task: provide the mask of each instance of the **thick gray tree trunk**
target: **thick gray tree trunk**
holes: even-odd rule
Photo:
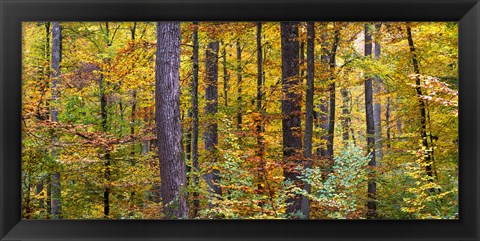
[[[283,98],[281,103],[282,109],[283,152],[283,156],[285,161],[284,174],[286,181],[290,181],[302,188],[302,182],[298,179],[299,173],[295,169],[303,158],[301,153],[302,149],[302,142],[300,133],[298,133],[301,128],[301,95],[297,90],[300,83],[299,72],[299,38],[298,23],[290,22],[281,22],[281,44],[282,66],[282,86]],[[293,215],[301,210],[302,198],[300,194],[288,199],[287,202],[292,203],[286,207],[286,214]]]
[[[376,218],[377,214],[376,209],[376,191],[375,172],[374,168],[376,167],[375,148],[375,133],[373,113],[373,92],[372,79],[367,72],[367,78],[365,81],[365,99],[366,121],[367,147],[368,153],[372,156],[368,164],[370,168],[368,176],[368,186],[367,215],[367,219],[372,219]],[[365,45],[364,54],[367,58],[372,55],[372,37],[370,28],[369,24],[365,24]]]
[[[313,115],[314,111],[313,107],[314,105],[313,101],[314,93],[314,68],[315,70],[314,62],[315,26],[314,22],[307,22],[307,51],[306,55],[307,63],[306,93],[305,133],[304,136],[304,156],[306,163],[306,168],[311,168],[313,159],[312,152],[313,119]],[[302,198],[302,212],[305,218],[308,219],[310,218],[310,201],[308,197],[304,196]],[[309,184],[305,183],[304,186],[304,190],[309,193],[311,188]]]
[[[51,68],[52,72],[51,75],[52,83],[51,81],[52,101],[53,103],[51,109],[51,122],[58,122],[58,113],[57,106],[59,103],[59,87],[61,75],[60,72],[60,65],[62,52],[61,51],[61,27],[59,22],[52,22],[52,47]],[[61,189],[60,184],[61,180],[60,173],[58,170],[51,176],[51,211],[52,219],[61,219]],[[58,142],[58,137],[54,133],[52,141],[54,145]],[[55,146],[52,149],[52,155],[55,159],[57,155]]]
[[[204,133],[205,144],[205,148],[208,153],[208,158],[213,165],[217,160],[217,152],[216,147],[218,144],[218,125],[215,120],[218,109],[218,63],[219,41],[213,41],[208,44],[206,54],[206,94],[205,92],[206,101],[205,112],[208,117],[205,134]],[[209,170],[205,177],[207,183],[211,192],[218,195],[221,195],[221,188],[218,184],[220,180],[218,168],[217,169]]]
[[[189,211],[187,203],[186,176],[186,170],[185,163],[183,159],[182,140],[182,128],[180,118],[180,81],[179,77],[180,57],[180,45],[181,41],[180,22],[157,22],[157,41],[155,77],[156,115],[156,122],[157,140],[160,163],[161,195],[163,203],[163,209],[166,219],[183,218],[188,218]]]

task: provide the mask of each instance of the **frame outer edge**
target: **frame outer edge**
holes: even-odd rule
[[[7,233],[14,227],[7,227],[9,223],[6,210],[7,207],[5,203],[7,199],[5,190],[7,188],[5,164],[6,148],[5,140],[6,126],[5,121],[7,118],[5,117],[7,101],[7,90],[3,87],[7,86],[6,81],[6,64],[4,60],[5,58],[5,50],[11,53],[11,50],[6,50],[4,45],[6,42],[6,19],[4,8],[5,8],[6,3],[14,2],[10,0],[0,0],[0,56],[0,125],[0,240],[5,240]],[[474,195],[477,202],[476,206],[475,221],[474,225],[477,229],[475,231],[475,240],[478,240],[480,236],[479,224],[480,216],[479,202],[480,198],[480,193],[478,190]],[[474,52],[475,57],[473,65],[480,66],[480,43],[478,42],[480,39],[480,30],[476,29],[474,37],[477,41]],[[477,66],[474,73],[475,79],[475,101],[475,105],[478,109],[480,102],[480,96],[479,71]],[[476,158],[475,173],[476,175],[473,180],[477,188],[480,178],[478,175],[480,170],[480,164],[478,163],[480,155],[480,150],[477,148],[474,154]],[[479,145],[480,125],[480,111],[476,110],[474,118],[477,122],[475,126],[475,144]],[[472,9],[470,14],[474,14],[475,26],[480,27],[480,3],[478,1]],[[471,66],[468,71],[472,71]]]
[[[5,171],[3,163],[4,157],[4,123],[3,125],[4,119],[4,78],[4,55],[0,54],[0,100],[0,241],[5,236],[6,232],[4,227],[6,218],[4,214],[5,206],[5,198],[4,191],[6,187],[5,183],[4,176]],[[3,40],[5,35],[4,30],[5,32],[5,20],[3,12],[4,12],[4,0],[0,0],[0,53],[4,53]]]

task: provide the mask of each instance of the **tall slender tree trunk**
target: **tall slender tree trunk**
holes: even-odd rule
[[[106,146],[104,155],[105,159],[104,168],[104,183],[103,202],[103,206],[104,218],[108,218],[110,214],[110,188],[111,166],[111,156],[110,149]],[[107,107],[108,103],[106,91],[106,84],[103,73],[101,75],[99,84],[100,86],[100,100],[101,122],[102,132],[109,132],[108,120],[108,116]],[[105,22],[106,39],[105,41],[108,48],[111,44],[109,38],[109,26],[108,22]],[[104,58],[103,62],[102,71],[108,71],[108,60]]]
[[[375,143],[376,161],[380,162],[383,157],[383,143],[382,138],[381,115],[381,106],[379,94],[380,96],[382,89],[382,80],[378,75],[374,75],[374,94],[373,92],[374,99],[374,103],[373,107],[374,117],[375,139]],[[374,38],[374,58],[376,61],[380,61],[381,50],[381,46],[378,39],[379,34],[378,33],[382,24],[380,23],[375,24],[375,29],[376,33]]]
[[[391,105],[391,101],[390,97],[388,97],[386,103],[385,117],[386,133],[387,143],[386,141],[387,148],[391,148],[391,123],[390,117]]]
[[[206,94],[205,92],[206,101],[205,112],[208,117],[206,130],[204,135],[205,143],[205,148],[208,153],[208,158],[213,165],[217,160],[217,152],[216,147],[218,144],[218,125],[215,120],[218,109],[218,61],[219,41],[213,41],[208,44],[206,54]],[[220,180],[218,169],[212,169],[205,175],[205,179],[209,187],[209,191],[217,195],[221,195],[221,188],[218,184]]]
[[[431,148],[428,142],[427,135],[427,126],[426,104],[424,99],[422,98],[423,94],[421,86],[421,80],[419,76],[420,74],[418,59],[416,52],[412,35],[410,23],[406,23],[407,37],[411,55],[414,72],[417,75],[415,79],[416,88],[416,92],[418,99],[419,103],[420,115],[420,132],[422,140],[422,145],[425,151],[424,155],[425,169],[426,173],[428,176],[430,181],[433,181],[434,176],[433,171],[432,163],[433,159]]]
[[[224,101],[224,106],[227,107],[228,107],[228,96],[229,82],[228,84],[229,78],[227,65],[227,61],[226,59],[227,55],[226,51],[227,47],[226,43],[225,46],[223,48],[222,59],[223,57],[222,63],[223,61],[223,83]]]
[[[198,78],[199,68],[198,63],[199,51],[198,28],[198,23],[194,21],[193,40],[193,49],[192,60],[193,64],[192,69],[192,84],[191,88],[192,102],[192,135],[191,144],[192,166],[195,172],[198,173],[199,168],[198,155],[198,149],[199,127],[198,116],[199,112],[198,97]],[[193,217],[197,217],[200,205],[199,194],[196,190],[199,186],[199,178],[197,174],[194,174],[193,177],[193,183],[195,190],[192,195],[193,197]]]
[[[311,168],[313,159],[312,152],[313,119],[314,107],[313,99],[314,95],[314,86],[315,68],[314,64],[315,32],[315,26],[314,22],[307,22],[307,51],[306,55],[307,63],[306,94],[305,132],[304,137],[304,157],[306,162],[305,164],[306,168]],[[302,198],[302,212],[306,220],[310,218],[310,201],[308,197],[304,196]],[[308,183],[304,183],[304,190],[308,193],[310,193],[311,188]]]
[[[327,39],[328,35],[326,23],[321,23],[321,45],[322,49],[321,56],[321,61],[322,71],[321,76],[323,76],[322,81],[322,88],[321,94],[320,92],[321,97],[319,105],[318,123],[320,127],[321,131],[321,139],[323,143],[317,150],[317,156],[321,157],[325,161],[328,157],[328,147],[329,136],[328,138],[329,122],[328,118],[329,116],[328,107],[329,103],[328,98],[328,90],[327,86],[328,80],[327,74],[328,70],[328,60],[329,58],[328,53],[328,49]]]
[[[137,103],[137,91],[135,88],[132,92],[132,104],[131,108],[130,125],[130,135],[133,137],[135,134],[136,109]],[[133,217],[133,210],[135,207],[135,197],[136,195],[135,190],[132,190],[130,194],[130,217]],[[136,163],[135,157],[136,155],[135,151],[136,147],[136,143],[132,141],[131,150],[131,164],[133,167]],[[131,34],[131,40],[135,45],[135,42],[137,22],[134,22],[132,27],[130,28]],[[132,70],[134,66],[134,63],[132,63]]]
[[[179,77],[180,59],[180,45],[181,41],[180,22],[157,22],[157,41],[155,77],[156,81],[155,85],[156,107],[156,124],[157,140],[160,163],[161,197],[163,202],[165,219],[181,218],[188,218],[189,212],[187,201],[186,178],[186,167],[183,159],[182,140],[182,128],[180,118],[180,81]]]
[[[283,98],[281,103],[282,109],[283,152],[283,156],[286,163],[284,167],[284,174],[286,181],[290,181],[300,187],[304,186],[298,178],[299,174],[295,167],[300,164],[302,147],[302,142],[299,132],[301,125],[301,109],[300,105],[301,99],[301,95],[296,90],[300,83],[299,74],[299,38],[298,23],[290,22],[281,22],[281,39],[282,71],[282,86]],[[291,204],[286,207],[286,214],[293,215],[301,210],[302,198],[299,194],[286,201]]]
[[[51,122],[58,122],[58,111],[57,106],[59,103],[59,86],[61,77],[60,68],[61,57],[62,53],[61,48],[61,43],[62,39],[61,34],[61,26],[59,22],[52,22],[52,55],[51,60],[52,70],[51,77],[52,81],[51,83],[52,101],[53,103],[51,107]],[[57,169],[51,177],[51,211],[52,219],[58,219],[62,218],[61,213],[61,179],[59,170]],[[58,141],[58,136],[54,132],[52,140],[54,146],[52,149],[52,156],[56,159],[58,154],[55,146]]]
[[[367,219],[372,219],[376,218],[377,214],[376,209],[376,193],[375,170],[376,165],[375,146],[375,133],[373,113],[373,92],[372,79],[367,72],[367,78],[365,81],[365,99],[366,121],[367,147],[368,153],[372,156],[368,164],[370,169],[368,175],[368,186],[367,215]],[[367,58],[372,55],[372,37],[370,28],[369,24],[365,24],[365,40],[365,47],[364,54]]]
[[[256,42],[257,46],[257,86],[256,107],[256,111],[260,114],[260,118],[255,122],[257,122],[256,127],[256,131],[258,150],[258,155],[261,159],[259,163],[263,173],[264,146],[263,133],[263,126],[262,124],[264,113],[262,105],[263,93],[263,70],[262,41],[261,37],[262,31],[262,22],[257,22]]]
[[[237,113],[237,129],[239,130],[241,129],[242,121],[243,110],[242,107],[242,85],[241,87],[242,81],[242,77],[243,73],[242,68],[242,50],[240,45],[240,41],[237,39],[236,43],[237,65],[237,104],[238,108]]]
[[[347,144],[350,138],[351,121],[350,112],[351,99],[349,91],[345,88],[344,87],[341,91],[342,99],[342,140],[344,145],[348,145]],[[353,134],[352,137],[353,139]]]
[[[104,218],[108,218],[110,214],[110,185],[111,163],[111,156],[110,151],[108,147],[106,147],[104,157],[105,157],[104,170],[104,185],[103,200]],[[108,119],[107,104],[108,106],[106,92],[105,88],[106,88],[103,74],[102,74],[99,82],[100,88],[100,96],[101,126],[103,132],[108,132],[109,128],[107,123]]]
[[[336,53],[339,41],[340,35],[340,30],[336,27],[334,34],[334,38],[330,52],[329,63],[330,78],[331,82],[329,88],[329,99],[330,101],[329,106],[328,131],[327,154],[333,162],[334,148],[334,138],[335,120],[336,98],[336,85],[334,81],[336,68]]]

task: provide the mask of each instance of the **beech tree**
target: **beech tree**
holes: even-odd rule
[[[300,83],[299,74],[299,41],[298,24],[293,22],[281,22],[282,65],[282,85],[283,97],[281,102],[282,106],[283,153],[284,160],[287,164],[284,168],[284,175],[286,180],[294,183],[299,186],[301,183],[298,177],[298,171],[295,170],[296,165],[299,164],[299,156],[302,146],[302,142],[299,133],[301,121],[300,115],[301,111],[300,102],[302,97],[293,90]],[[301,210],[301,196],[297,195],[289,200],[290,205],[286,209],[288,214],[294,214]]]
[[[368,164],[371,169],[368,176],[369,178],[368,185],[367,218],[372,219],[376,217],[376,192],[375,169],[376,165],[375,144],[375,133],[373,113],[373,94],[372,77],[370,73],[366,73],[367,77],[365,80],[365,105],[366,123],[367,145],[367,149],[370,156],[370,160]],[[364,55],[368,57],[372,56],[372,43],[371,24],[365,24],[364,38],[365,46]]]
[[[52,105],[51,110],[51,122],[58,122],[58,107],[60,95],[59,91],[60,79],[61,81],[60,63],[62,59],[62,53],[61,46],[62,42],[61,31],[61,26],[59,22],[52,22],[52,48],[51,67],[52,71],[51,76]],[[51,177],[51,214],[53,219],[57,219],[61,218],[61,177],[58,169]],[[52,148],[52,155],[54,158],[58,158],[56,148]],[[54,146],[58,141],[58,137],[55,133],[52,139]]]
[[[181,140],[182,130],[180,119],[180,82],[179,77],[180,55],[180,22],[157,22],[157,42],[155,75],[156,111],[156,128],[158,143],[158,149],[160,162],[161,196],[163,202],[165,218],[188,218],[189,212],[186,195],[186,169],[184,161],[182,157],[183,153]]]
[[[315,44],[315,22],[307,22],[307,51],[306,55],[307,61],[307,75],[306,84],[305,123],[304,146],[304,157],[306,161],[306,167],[311,169],[312,165],[312,157],[313,159],[312,150],[313,124],[314,105],[313,101],[314,93],[315,63],[315,50],[314,52]],[[307,220],[310,216],[310,201],[308,197],[302,197],[302,212]],[[306,192],[310,192],[311,186],[306,182],[304,188]]]
[[[198,28],[198,22],[194,22],[193,25],[194,29],[192,35],[193,41],[192,64],[192,82],[191,86],[192,104],[192,139],[191,144],[192,162],[192,166],[195,172],[199,171],[199,158],[198,149],[199,127],[199,123],[198,119],[199,114],[198,93],[198,74],[199,70],[198,59],[199,51]],[[193,191],[193,217],[197,217],[200,204],[199,195],[197,191]],[[199,183],[199,179],[198,175],[193,175],[193,186],[198,187]]]
[[[205,148],[209,155],[210,165],[214,165],[217,160],[216,146],[218,145],[218,125],[215,120],[215,116],[218,112],[218,63],[219,41],[213,41],[208,44],[206,52],[206,72],[206,80],[205,78],[206,85],[205,96],[206,100],[205,113],[208,117],[206,130],[204,135],[205,143]],[[221,187],[218,186],[219,178],[219,170],[212,167],[210,167],[205,177],[205,179],[212,193],[221,195]]]

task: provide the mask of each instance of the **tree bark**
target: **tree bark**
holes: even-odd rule
[[[108,218],[110,214],[110,187],[111,157],[109,148],[108,147],[105,149],[104,178],[104,185],[103,200],[104,218]],[[107,97],[105,91],[105,85],[103,73],[100,78],[100,83],[99,81],[100,89],[100,96],[101,126],[103,132],[107,132],[109,128],[107,124],[108,119],[107,106],[108,105],[107,101]]]
[[[103,202],[103,206],[104,218],[109,218],[110,212],[110,187],[111,165],[111,155],[110,150],[107,146],[104,156],[105,157],[104,170],[104,183]],[[108,132],[109,128],[108,123],[108,116],[107,107],[108,103],[106,91],[106,84],[104,80],[104,76],[102,73],[99,81],[100,99],[101,124],[102,132]],[[108,22],[105,22],[106,40],[106,45],[107,47],[111,46],[109,34],[109,27]],[[104,58],[103,63],[102,71],[108,71],[108,66],[107,68],[108,60]]]
[[[334,81],[335,76],[336,62],[336,53],[340,36],[340,30],[336,27],[334,34],[334,39],[333,41],[329,59],[330,77],[331,83],[329,87],[329,97],[330,101],[329,106],[328,131],[327,154],[331,159],[334,154],[334,138],[335,120],[336,98],[336,85]]]
[[[52,81],[51,84],[52,99],[53,103],[51,107],[51,122],[58,122],[58,113],[57,106],[59,103],[59,87],[61,75],[60,72],[60,65],[62,52],[61,51],[61,43],[62,39],[61,34],[61,26],[59,22],[52,22],[52,48],[51,67],[52,71],[51,76]],[[61,219],[61,178],[59,170],[56,170],[51,177],[51,211],[52,219]],[[52,141],[55,145],[58,141],[58,136],[55,134],[53,134]],[[52,147],[52,155],[55,159],[57,156],[57,151],[55,147]]]
[[[322,46],[321,59],[322,72],[321,76],[323,76],[321,89],[322,89],[320,94],[321,96],[319,107],[320,111],[317,118],[318,125],[320,126],[321,132],[320,137],[323,143],[321,145],[317,150],[317,156],[321,157],[325,161],[329,155],[327,149],[329,138],[328,139],[329,122],[328,117],[329,119],[328,104],[329,104],[328,97],[328,90],[327,88],[328,78],[326,73],[328,72],[328,57],[329,59],[328,52],[327,38],[328,36],[327,27],[326,23],[321,23],[321,48]]]
[[[191,144],[192,166],[195,172],[197,173],[199,169],[198,154],[199,123],[198,120],[199,109],[198,98],[198,75],[199,71],[198,66],[199,49],[198,30],[198,23],[194,21],[193,42],[193,51],[192,60],[193,64],[192,69],[192,86],[191,90],[192,96],[192,133]],[[199,186],[199,178],[197,174],[193,174],[193,183],[195,190],[192,195],[193,197],[193,217],[197,217],[200,205],[199,194],[196,190]]]
[[[385,117],[386,133],[387,143],[386,141],[387,148],[391,148],[391,130],[390,117],[391,101],[390,97],[388,97],[386,103]]]
[[[367,215],[367,219],[373,219],[377,217],[376,208],[376,192],[375,171],[376,164],[375,153],[375,132],[373,114],[373,92],[372,79],[367,72],[367,78],[365,81],[365,100],[366,122],[367,143],[367,147],[368,153],[372,156],[368,164],[370,169],[368,175],[368,186]],[[365,24],[365,47],[364,54],[367,58],[372,55],[372,37],[370,28],[369,24]]]
[[[260,116],[259,120],[256,120],[257,124],[256,125],[258,152],[259,157],[262,159],[264,158],[264,144],[262,134],[263,136],[263,127],[262,123],[264,111],[262,106],[263,90],[263,61],[261,40],[262,28],[262,23],[258,21],[257,26],[256,38],[257,50],[257,88],[256,105],[256,109]],[[260,166],[263,170],[263,160],[261,160]]]
[[[206,94],[205,92],[206,101],[205,112],[208,117],[205,135],[204,133],[205,144],[205,148],[208,153],[208,157],[212,164],[217,161],[217,152],[216,147],[218,144],[218,126],[215,120],[218,109],[218,61],[219,41],[213,41],[208,44],[206,55]],[[221,195],[221,188],[218,184],[220,180],[219,177],[219,169],[212,169],[205,175],[205,179],[209,187],[209,191],[217,195]]]
[[[313,110],[314,84],[315,69],[314,62],[315,26],[314,22],[307,22],[307,51],[306,56],[307,62],[306,95],[305,132],[304,137],[304,156],[306,163],[306,168],[311,168],[313,159],[312,152],[313,119],[313,115],[314,109]],[[302,212],[306,220],[310,218],[310,201],[308,197],[304,196],[302,198]],[[304,183],[304,190],[309,194],[311,189],[310,184]]]
[[[237,113],[237,129],[239,130],[241,129],[242,121],[242,116],[243,112],[242,105],[242,86],[241,88],[242,80],[242,50],[240,45],[240,41],[237,39],[236,43],[237,65],[237,104],[238,108]]]
[[[349,92],[346,88],[345,88],[341,90],[342,100],[342,138],[344,146],[347,145],[348,141],[350,137],[349,133],[351,128],[351,123],[350,110],[351,100]]]
[[[157,22],[157,41],[155,77],[156,81],[155,87],[156,105],[156,126],[160,164],[161,196],[163,203],[164,218],[168,219],[179,218],[188,218],[189,211],[187,203],[186,176],[186,167],[183,159],[182,140],[182,129],[180,118],[180,81],[179,77],[180,59],[180,45],[181,41],[180,22]]]
[[[229,90],[228,82],[229,78],[228,73],[226,55],[227,57],[226,50],[227,48],[226,43],[225,46],[223,48],[222,59],[223,57],[223,83],[224,101],[224,106],[227,107],[228,107],[228,88]]]
[[[415,79],[416,89],[416,93],[419,101],[420,117],[420,132],[422,140],[422,145],[425,151],[424,155],[425,169],[426,173],[428,176],[430,181],[433,181],[434,176],[433,171],[432,165],[433,159],[432,152],[429,145],[427,137],[427,129],[426,124],[427,120],[426,115],[426,104],[424,99],[422,99],[423,94],[421,86],[421,80],[419,76],[420,72],[419,66],[418,59],[416,52],[412,35],[410,24],[406,22],[407,37],[411,55],[414,72],[417,76]]]
[[[298,24],[293,22],[281,22],[281,40],[282,72],[282,88],[283,96],[281,104],[282,108],[283,153],[283,156],[286,163],[284,167],[284,174],[286,181],[290,181],[302,188],[302,184],[298,177],[299,174],[295,167],[299,164],[302,147],[302,143],[299,131],[301,127],[301,106],[300,108],[301,95],[295,91],[300,83],[299,74],[299,39]],[[301,210],[302,198],[300,194],[288,199],[287,202],[292,204],[287,206],[286,213],[290,215],[295,214]]]
[[[379,94],[380,96],[382,89],[382,80],[378,75],[374,75],[374,103],[373,108],[374,116],[375,138],[375,145],[376,143],[375,150],[376,154],[375,155],[377,162],[380,162],[383,156],[383,148],[381,120],[381,106]],[[378,39],[378,32],[381,26],[381,23],[375,24],[375,29],[376,33],[374,41],[374,60],[379,61],[381,53],[381,46]]]

